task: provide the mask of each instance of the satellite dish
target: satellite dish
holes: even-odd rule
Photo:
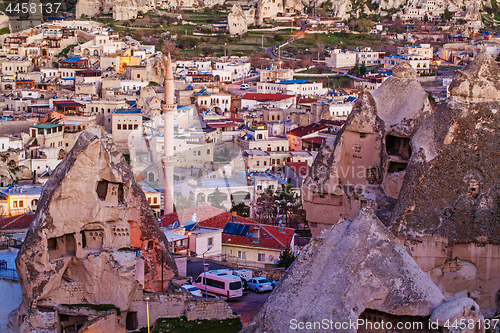
[[[174,228],[177,228],[178,226],[178,221],[175,221],[173,225]]]
[[[269,256],[268,260],[271,261],[273,260],[273,255],[269,255]]]
[[[276,264],[278,263],[278,259],[275,259],[273,263]]]

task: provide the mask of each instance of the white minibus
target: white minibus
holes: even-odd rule
[[[206,273],[206,290],[208,295],[218,295],[231,299],[237,298],[243,296],[243,291],[241,279],[240,277],[222,272],[218,273],[213,272],[208,272],[200,274],[193,284],[195,286],[205,293],[205,288],[204,277]]]

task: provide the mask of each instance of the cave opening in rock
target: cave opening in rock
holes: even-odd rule
[[[441,328],[434,328],[429,325],[429,317],[415,316],[402,316],[392,315],[381,311],[370,309],[366,309],[359,317],[357,323],[358,323],[357,330],[358,333],[381,333],[392,332],[397,333],[432,332],[442,332]]]
[[[411,156],[410,138],[400,137],[395,136],[391,135],[387,135],[386,140],[386,148],[387,154],[401,157],[408,160]]]
[[[406,170],[407,164],[408,163],[394,162],[390,162],[388,168],[388,173],[395,173],[400,172]]]

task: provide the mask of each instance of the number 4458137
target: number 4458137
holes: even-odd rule
[[[58,12],[61,5],[61,3],[38,3],[40,4],[32,3],[14,3],[10,2],[5,10],[8,14],[17,13],[24,13],[24,14],[28,13],[32,14],[39,13],[45,13],[49,14]]]
[[[495,328],[500,327],[500,319],[484,319],[484,323],[482,320],[466,319],[458,319],[454,321],[448,320],[444,323],[443,327],[450,329],[452,328],[471,329],[480,328],[484,327],[486,329],[494,330]]]

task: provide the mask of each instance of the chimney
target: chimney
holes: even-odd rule
[[[253,243],[259,243],[260,241],[260,229],[258,227],[254,227],[253,230]]]
[[[192,214],[192,220],[193,222],[197,222],[196,217],[197,219],[196,212],[197,211],[193,211]]]
[[[237,216],[236,212],[232,212],[232,221],[233,223],[237,222]]]

